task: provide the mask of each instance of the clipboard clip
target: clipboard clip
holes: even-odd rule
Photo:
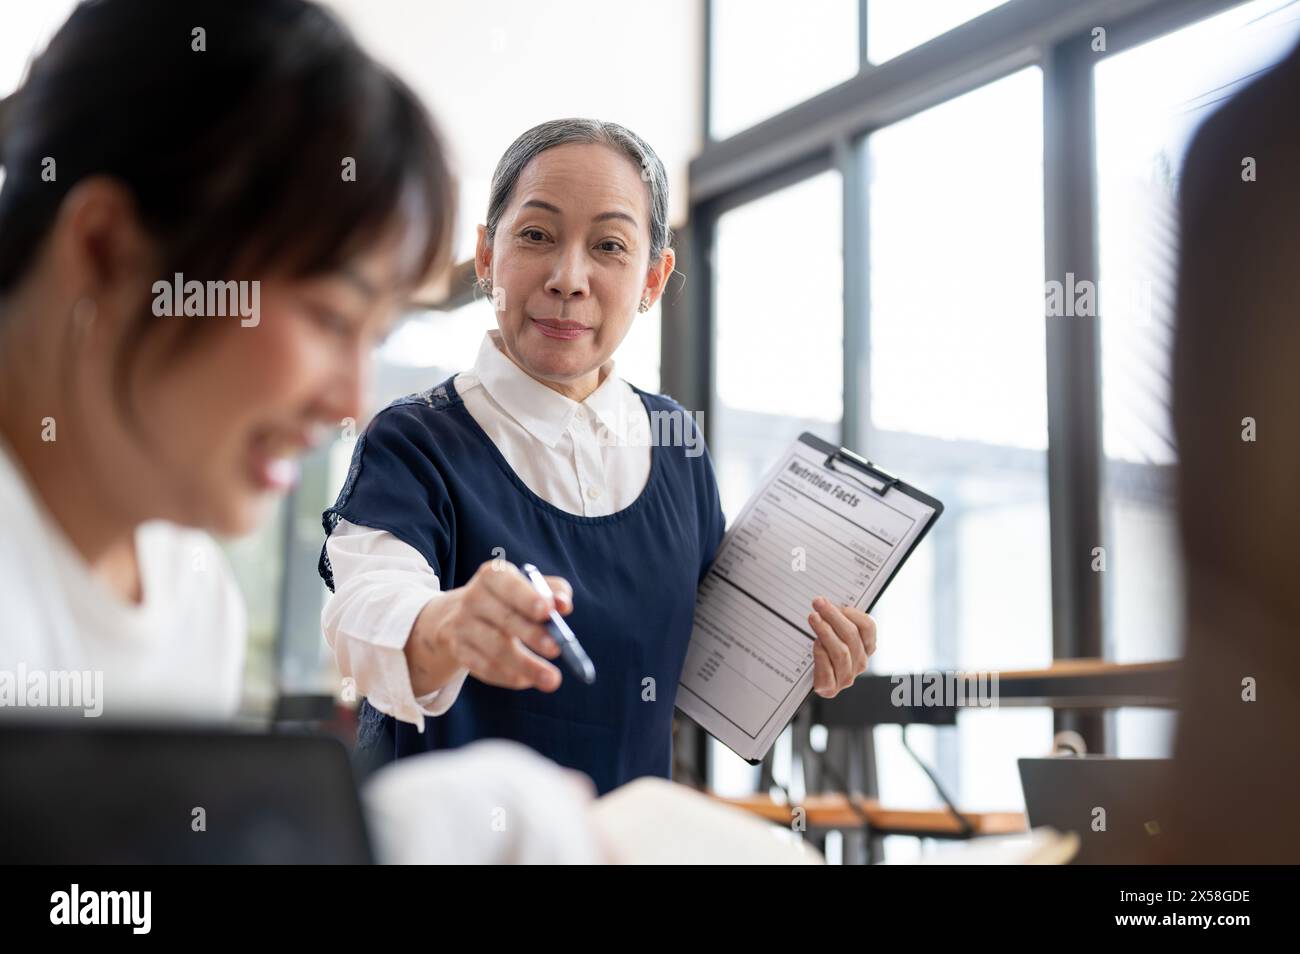
[[[868,460],[841,446],[828,455],[824,466],[829,470],[840,473],[871,491],[882,497],[901,482],[900,478],[876,467]],[[880,481],[882,486],[874,487],[839,469],[834,465],[837,460],[866,473]]]

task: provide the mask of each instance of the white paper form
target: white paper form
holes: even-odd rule
[[[812,688],[815,634],[807,621],[815,596],[824,596],[835,604],[868,608],[936,513],[935,508],[896,489],[877,495],[881,481],[838,462],[834,471],[826,467],[827,453],[798,439],[768,475],[723,539],[714,562],[699,589],[691,639],[677,697],[677,707],[747,760],[759,759],[767,752]]]

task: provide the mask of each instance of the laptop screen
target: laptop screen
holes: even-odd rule
[[[0,863],[367,863],[371,856],[355,782],[345,748],[338,740],[325,736],[256,734],[227,728],[87,727],[69,722],[21,724],[3,720],[0,731]]]

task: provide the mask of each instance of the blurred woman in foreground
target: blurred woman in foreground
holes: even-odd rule
[[[270,497],[292,485],[296,457],[345,419],[362,417],[369,353],[393,323],[407,294],[447,258],[454,190],[442,144],[414,93],[365,54],[330,14],[302,0],[96,0],[78,6],[0,110],[0,501],[0,592],[6,620],[0,639],[0,670],[102,672],[105,713],[165,712],[199,716],[230,716],[239,700],[245,637],[245,609],[221,553],[203,531],[236,535],[253,529]]]
[[[1295,863],[1300,860],[1300,823],[1294,810],[1300,780],[1300,594],[1296,546],[1300,531],[1300,328],[1296,310],[1300,297],[1300,127],[1293,119],[1300,104],[1299,47],[1275,68],[1257,79],[1202,125],[1189,150],[1183,171],[1173,410],[1180,460],[1179,507],[1187,592],[1184,684],[1171,788],[1166,797],[1170,834],[1152,845],[1159,860],[1204,863]],[[1259,174],[1248,181],[1242,175],[1244,158],[1253,158]]]

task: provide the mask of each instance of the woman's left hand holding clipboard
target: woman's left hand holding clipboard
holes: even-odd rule
[[[858,675],[866,671],[869,657],[876,651],[876,625],[874,619],[864,611],[852,606],[836,606],[824,597],[817,597],[813,602],[813,611],[807,618],[818,638],[814,646],[814,691],[824,698],[832,698],[852,684]]]

